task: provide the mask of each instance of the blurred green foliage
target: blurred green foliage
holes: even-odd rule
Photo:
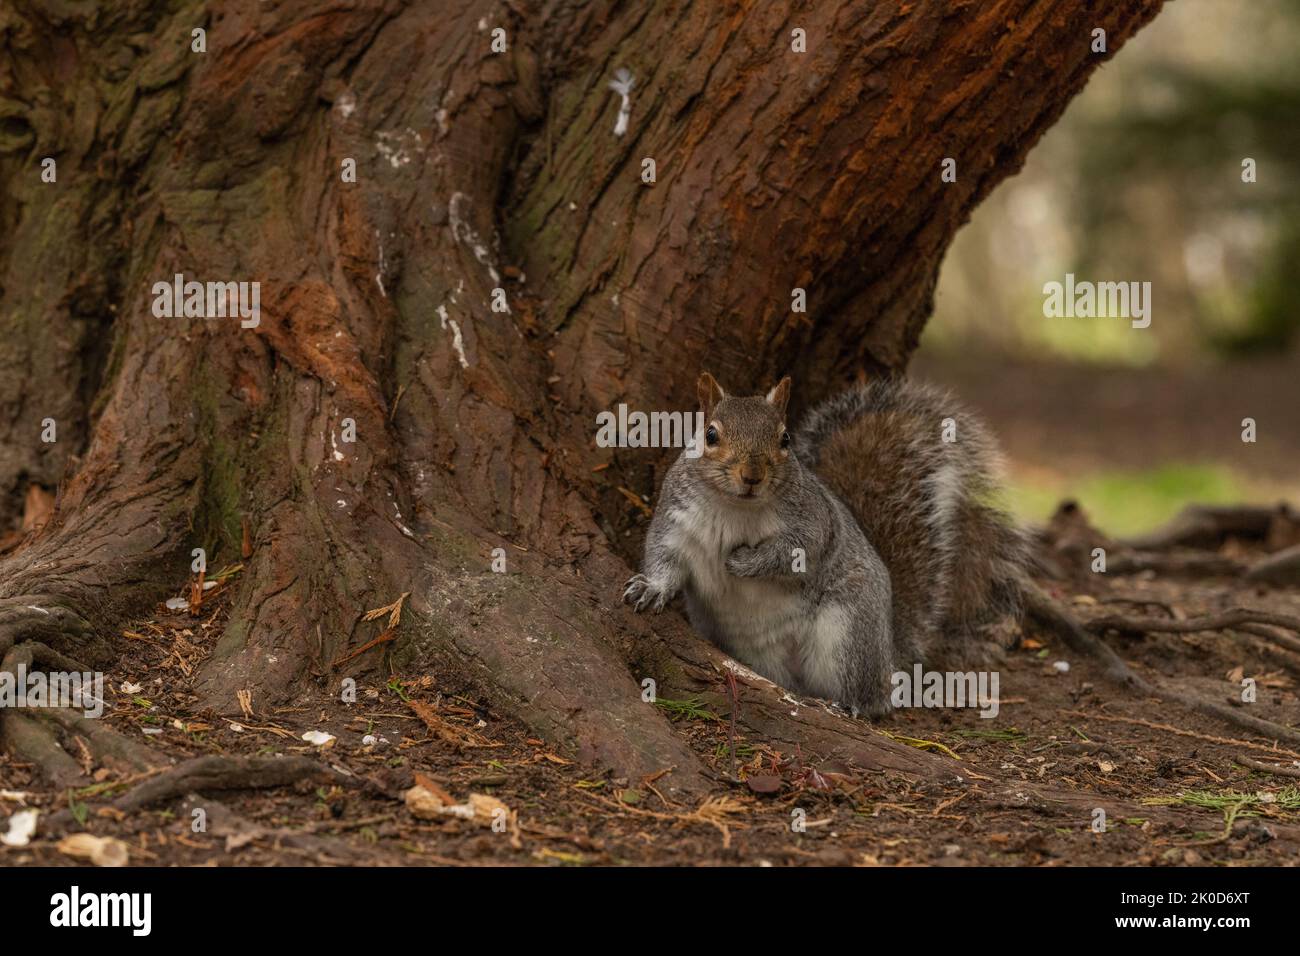
[[[1300,70],[1281,76],[1243,78],[1201,75],[1183,67],[1162,66],[1145,71],[1146,99],[1157,105],[1124,109],[1105,117],[1089,116],[1080,135],[1090,146],[1078,154],[1082,181],[1123,185],[1077,193],[1074,208],[1079,230],[1079,271],[1090,274],[1114,265],[1114,246],[1138,265],[1152,254],[1137,247],[1162,242],[1187,245],[1193,236],[1213,241],[1220,260],[1212,268],[1188,266],[1188,318],[1196,325],[1203,343],[1217,351],[1235,355],[1284,350],[1300,331],[1300,312],[1294,301],[1300,259]],[[1159,190],[1177,204],[1177,210],[1166,209],[1170,228],[1160,235],[1127,236],[1116,243],[1116,226],[1127,221],[1137,192]],[[1255,182],[1242,180],[1242,164],[1246,157],[1255,161]],[[1284,4],[1277,8],[1300,19],[1300,5]]]
[[[1169,521],[1189,502],[1226,505],[1266,497],[1267,492],[1253,486],[1234,470],[1227,467],[1195,464],[1168,464],[1149,471],[1095,471],[1053,482],[1039,477],[1032,481],[1011,480],[1007,498],[1019,516],[1031,522],[1041,523],[1050,517],[1062,500],[1075,499],[1082,504],[1094,526],[1113,536],[1132,536],[1155,528]]]
[[[1030,154],[1023,170],[996,189],[956,237],[939,280],[934,316],[924,332],[925,347],[962,354],[1006,352],[1080,362],[1136,365],[1283,352],[1300,342],[1300,310],[1294,303],[1300,269],[1300,0],[1182,0],[1171,4],[1098,71]],[[1042,312],[1044,282],[1060,281],[1067,272],[1091,281],[1150,281],[1154,316],[1150,329],[1130,330],[1120,318],[1048,318]],[[1243,162],[1253,160],[1255,181],[1243,182]]]

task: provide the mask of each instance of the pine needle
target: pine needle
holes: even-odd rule
[[[363,616],[362,621],[373,621],[386,614],[390,614],[388,628],[396,628],[400,621],[401,610],[405,599],[409,596],[410,592],[403,592],[396,601],[388,605],[368,611]]]
[[[879,730],[881,734],[893,740],[921,750],[937,750],[957,760],[962,760],[959,756],[947,746],[939,742],[893,734],[884,730]]]

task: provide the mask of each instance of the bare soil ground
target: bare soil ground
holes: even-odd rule
[[[219,636],[225,611],[218,596],[196,616],[163,612],[119,634],[121,658],[109,677],[107,722],[177,760],[212,754],[300,754],[318,757],[366,786],[313,785],[204,793],[196,802],[208,813],[205,833],[193,830],[191,801],[180,797],[127,813],[112,810],[109,802],[151,774],[90,767],[100,784],[77,791],[44,790],[26,766],[0,760],[0,821],[24,804],[42,808],[42,824],[30,846],[0,849],[0,865],[80,863],[57,849],[60,836],[85,829],[126,841],[133,865],[422,864],[492,865],[763,864],[1247,865],[1300,863],[1300,779],[1243,767],[1238,757],[1300,769],[1300,753],[1157,701],[1135,698],[1105,681],[1097,666],[1029,628],[1001,666],[1000,712],[982,719],[976,710],[906,710],[876,728],[933,752],[952,769],[950,783],[919,785],[899,776],[828,763],[820,754],[779,752],[760,739],[736,739],[738,783],[719,782],[715,793],[689,806],[672,801],[653,780],[611,780],[551,749],[483,701],[458,697],[454,677],[432,672],[391,673],[383,644],[368,652],[374,665],[351,706],[320,688],[290,707],[233,720],[191,710],[190,676]],[[1140,674],[1222,701],[1239,698],[1240,676],[1256,677],[1260,694],[1251,713],[1294,726],[1300,713],[1300,655],[1249,633],[1217,632],[1106,638]],[[1082,617],[1140,608],[1149,613],[1191,615],[1242,603],[1300,616],[1300,594],[1279,590],[1244,590],[1239,580],[1156,580],[1144,573],[1133,576],[1094,575],[1089,588],[1057,588]],[[401,798],[417,779],[441,788],[455,800],[489,794],[510,809],[506,827],[461,818],[418,819]],[[727,717],[661,701],[676,715],[681,732],[723,777],[731,770]],[[1051,785],[1069,798],[1049,803],[1024,793],[1023,784]],[[337,737],[323,750],[300,738],[314,729]],[[1095,809],[1106,811],[1106,832],[1094,831]]]

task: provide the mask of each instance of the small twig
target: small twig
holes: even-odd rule
[[[338,667],[359,656],[365,652],[379,645],[393,641],[397,635],[396,631],[392,628],[388,628],[375,638],[353,651],[333,661],[330,667]]]
[[[407,389],[407,386],[404,382],[398,389],[394,399],[392,407],[389,414],[389,423],[394,422],[398,404]]]
[[[1114,604],[1119,603],[1145,606],[1158,607],[1167,613],[1171,619],[1176,617],[1173,607],[1165,602],[1147,598],[1124,596],[1105,596],[1097,599],[1099,604]]]
[[[653,517],[653,510],[634,492],[623,486],[618,486],[617,490],[632,503],[638,507],[647,517]]]
[[[1300,768],[1283,765],[1271,764],[1238,755],[1234,758],[1236,763],[1253,770],[1289,777],[1300,778]]]
[[[731,698],[730,718],[729,723],[728,740],[730,755],[730,762],[729,773],[732,778],[736,778],[736,715],[739,704],[739,697],[734,672],[728,670],[727,675],[728,691]]]
[[[1055,749],[1062,750],[1068,753],[1093,755],[1100,754],[1107,754],[1117,757],[1124,755],[1115,745],[1092,741],[1069,741],[1067,742],[1054,742],[1054,745],[1048,745],[1038,748],[1035,752],[1048,749]]]

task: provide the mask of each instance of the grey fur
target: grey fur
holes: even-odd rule
[[[1023,534],[985,499],[995,486],[997,450],[980,423],[941,392],[906,382],[880,382],[839,395],[811,412],[789,448],[782,444],[788,379],[765,397],[728,398],[707,374],[699,386],[707,423],[718,428],[718,443],[697,459],[681,455],[666,475],[646,539],[643,571],[629,580],[623,597],[637,609],[659,611],[680,591],[695,629],[751,669],[796,692],[828,698],[875,717],[889,711],[890,675],[932,655],[946,629],[964,651],[987,644],[982,636],[989,622],[1016,609],[1024,550]],[[873,440],[887,443],[875,460],[824,461],[828,447],[872,447]],[[953,445],[938,441],[941,419],[955,419],[961,440]],[[794,549],[803,549],[807,569],[794,570]],[[948,601],[950,586],[960,592]]]
[[[828,399],[806,415],[792,442],[800,460],[820,474],[843,500],[889,565],[896,595],[893,620],[900,656],[906,664],[963,664],[984,660],[999,650],[996,630],[1003,621],[1019,617],[1030,547],[1027,533],[998,505],[1002,459],[996,442],[980,420],[944,389],[905,379],[880,379]],[[950,418],[955,428],[956,442],[941,441],[942,423]],[[836,461],[822,461],[826,447],[839,439]],[[845,453],[844,436],[856,436],[865,440]],[[875,442],[881,452],[863,452]]]

